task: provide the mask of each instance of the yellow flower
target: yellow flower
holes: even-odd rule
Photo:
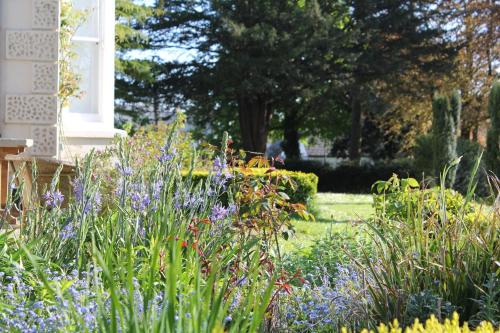
[[[426,322],[424,326],[417,318],[412,326],[407,327],[404,331],[404,333],[500,333],[500,328],[495,328],[491,322],[482,321],[475,330],[471,330],[466,322],[460,327],[459,315],[455,312],[451,319],[447,319],[441,324],[433,314]],[[376,333],[403,333],[403,329],[399,325],[398,321],[396,319],[388,326],[382,323],[377,327]],[[360,333],[374,333],[364,328]],[[347,329],[343,328],[341,333],[348,333]]]

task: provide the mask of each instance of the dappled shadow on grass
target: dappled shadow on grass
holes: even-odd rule
[[[319,203],[316,205],[321,206],[332,206],[349,205],[360,205],[364,206],[371,205],[371,203],[363,202],[336,202],[332,204],[323,203]]]
[[[322,223],[326,223],[339,224],[346,224],[358,221],[361,221],[365,219],[361,218],[357,218],[339,219],[332,218],[318,217],[320,218],[316,218],[315,222]]]
[[[372,200],[370,195],[363,195],[324,193],[318,193],[311,212],[315,215],[315,220],[306,221],[296,216],[293,219],[292,224],[297,233],[288,241],[285,241],[281,244],[285,251],[293,251],[299,249],[306,249],[328,235],[332,231],[336,231],[342,233],[352,231],[356,224],[370,218],[373,213]]]

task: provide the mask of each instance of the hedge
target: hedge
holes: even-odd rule
[[[377,161],[374,165],[368,166],[361,166],[353,164],[344,164],[334,169],[329,166],[317,161],[304,160],[300,161],[286,161],[283,167],[288,170],[299,171],[316,174],[319,178],[318,189],[319,192],[356,193],[371,193],[371,188],[372,184],[379,180],[384,180],[389,179],[394,172],[403,178],[411,177],[421,179],[421,174],[415,168],[411,160],[405,160],[384,161]]]
[[[318,177],[314,174],[294,171],[282,170],[276,170],[271,173],[266,174],[267,168],[251,168],[254,177],[269,177],[269,175],[274,179],[279,176],[282,177],[284,176],[289,178],[293,181],[294,187],[287,183],[284,191],[290,198],[290,202],[308,204],[313,198],[317,192],[318,184]],[[205,170],[194,170],[192,174],[192,178],[194,181],[203,180],[208,176],[209,172]],[[187,176],[188,172],[183,172],[183,176]]]

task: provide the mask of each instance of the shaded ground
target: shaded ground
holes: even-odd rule
[[[373,212],[371,195],[346,194],[332,193],[318,193],[315,202],[314,212],[316,217],[316,221],[312,221],[294,220],[293,222],[296,232],[295,236],[288,241],[282,241],[281,247],[286,251],[295,250],[302,250],[309,247],[309,246],[332,230],[339,231],[348,231],[353,227],[350,222],[362,220],[368,218]]]

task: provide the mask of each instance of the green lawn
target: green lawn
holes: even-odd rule
[[[316,221],[312,221],[294,220],[293,223],[296,233],[292,239],[282,242],[282,247],[285,251],[298,250],[303,250],[307,248],[317,240],[321,238],[331,230],[341,231],[344,230],[349,231],[352,227],[351,222],[359,221],[368,218],[373,212],[371,195],[344,194],[332,193],[318,193],[315,200],[314,211],[316,217]]]

